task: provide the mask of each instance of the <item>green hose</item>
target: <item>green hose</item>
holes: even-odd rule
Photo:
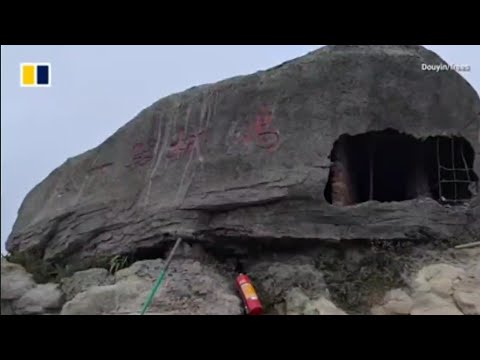
[[[153,301],[155,295],[162,284],[166,274],[169,266],[173,258],[173,256],[177,248],[182,240],[181,238],[178,238],[166,262],[165,267],[161,274],[160,274],[151,291],[141,311],[141,315],[144,315],[150,306]]]
[[[147,300],[145,303],[141,312],[141,316],[142,314],[143,316],[150,306],[152,302],[154,297],[160,286],[163,282],[165,275],[165,271],[162,271],[161,275],[158,278],[154,286],[151,291]]]

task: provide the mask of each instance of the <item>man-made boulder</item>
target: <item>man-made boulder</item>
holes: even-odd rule
[[[143,111],[99,146],[66,161],[30,192],[25,199],[6,245],[10,252],[18,253],[34,251],[45,259],[71,263],[95,256],[127,254],[159,247],[177,236],[220,246],[233,242],[243,246],[246,242],[296,245],[306,241],[353,239],[444,239],[462,235],[466,242],[479,229],[480,194],[472,195],[469,184],[459,183],[455,194],[446,186],[438,191],[438,159],[444,167],[472,168],[468,173],[474,186],[480,172],[480,144],[478,140],[480,100],[474,89],[456,71],[425,71],[424,64],[447,64],[435,54],[417,45],[328,46],[269,70],[191,89],[162,99]],[[374,174],[374,190],[369,189],[370,165]],[[444,206],[463,198],[466,206]],[[457,155],[451,165],[452,148]]]

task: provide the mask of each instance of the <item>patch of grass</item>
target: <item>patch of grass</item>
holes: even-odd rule
[[[113,275],[114,274],[118,271],[126,268],[130,266],[130,262],[128,256],[123,256],[117,255],[110,259],[109,264],[109,273]]]
[[[44,261],[39,254],[22,252],[23,253],[15,253],[4,255],[2,253],[2,258],[12,263],[21,265],[28,273],[32,274],[35,282],[41,284],[52,282],[60,282],[61,279],[71,276],[76,272],[92,268],[103,268],[107,270],[112,274],[131,265],[129,257],[120,255],[116,255],[112,257],[98,257],[90,258],[75,265]]]

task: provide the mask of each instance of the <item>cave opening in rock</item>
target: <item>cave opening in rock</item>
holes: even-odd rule
[[[387,202],[405,201],[421,197],[429,197],[441,203],[459,204],[469,200],[478,190],[478,178],[473,169],[475,152],[470,143],[462,137],[432,136],[422,140],[392,129],[373,132],[352,136],[343,134],[335,143],[330,156],[331,162],[329,179],[324,194],[327,201],[333,205],[346,206],[372,201]]]

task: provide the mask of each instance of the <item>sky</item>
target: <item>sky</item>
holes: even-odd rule
[[[1,251],[5,253],[4,245],[16,218],[18,209],[27,193],[67,159],[80,154],[98,145],[142,110],[161,98],[192,87],[270,68],[319,48],[324,45],[175,45],[143,46],[7,46],[1,45]],[[480,45],[424,45],[429,49],[433,50],[449,63],[471,65],[471,72],[461,73],[479,93],[480,86]],[[20,88],[19,65],[23,62],[46,62],[52,65],[52,86],[48,88]]]

